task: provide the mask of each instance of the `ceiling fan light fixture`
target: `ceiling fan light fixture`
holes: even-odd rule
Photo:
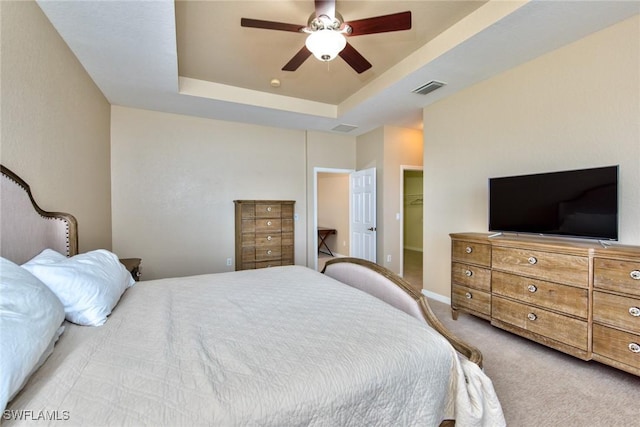
[[[330,29],[322,29],[312,32],[306,39],[305,44],[307,48],[318,60],[325,61],[331,61],[346,47],[346,39],[341,32]]]

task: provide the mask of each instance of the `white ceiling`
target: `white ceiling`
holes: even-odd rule
[[[337,9],[347,21],[411,10],[413,28],[407,31],[352,37],[348,41],[374,66],[358,76],[341,58],[325,64],[311,57],[295,72],[285,72],[280,69],[304,44],[304,34],[240,27],[242,17],[305,25],[314,8],[314,1],[178,1],[82,1],[38,0],[39,5],[106,97],[112,104],[194,116],[295,129],[330,131],[341,123],[356,126],[347,134],[358,135],[384,125],[421,128],[423,107],[466,87],[615,23],[640,12],[640,1],[563,1],[557,0],[535,1],[367,1],[337,0]],[[432,80],[444,81],[447,85],[428,95],[417,95],[411,91]],[[281,80],[281,88],[274,89],[268,84],[273,77]]]

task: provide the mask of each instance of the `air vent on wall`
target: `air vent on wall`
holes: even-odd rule
[[[441,82],[433,80],[417,88],[412,91],[414,93],[425,95],[445,85],[446,83]]]
[[[345,124],[342,124],[338,125],[331,130],[339,132],[345,132],[343,133],[349,132],[357,128],[359,126]]]

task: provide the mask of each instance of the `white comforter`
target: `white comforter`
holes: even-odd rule
[[[444,419],[456,417],[458,427],[478,425],[494,426],[505,425],[491,382],[474,364],[459,360],[458,355],[441,336],[425,324],[375,298],[302,266],[286,267],[141,282],[127,291],[105,325],[98,327],[68,326],[53,354],[9,406],[8,411],[30,411],[27,418],[40,417],[38,425],[46,425],[46,418],[66,419],[63,425],[279,426],[315,425],[330,426],[370,426],[405,425],[436,426]],[[20,422],[5,417],[4,426]]]

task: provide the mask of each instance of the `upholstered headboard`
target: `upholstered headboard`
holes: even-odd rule
[[[76,255],[78,251],[77,222],[73,215],[64,213],[45,211],[39,207],[33,198],[28,184],[13,172],[0,164],[1,171],[0,186],[0,256],[19,264],[26,262],[46,248],[50,248],[68,256]]]

